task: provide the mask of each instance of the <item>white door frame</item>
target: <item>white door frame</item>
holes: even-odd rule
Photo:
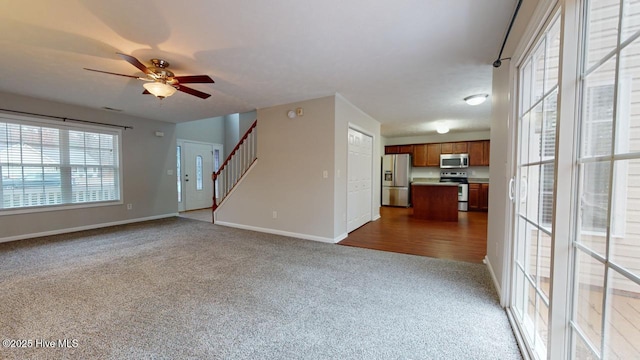
[[[205,142],[192,140],[180,139],[176,139],[176,149],[179,145],[181,148],[181,157],[180,162],[181,166],[180,173],[182,175],[184,174],[185,154],[184,148],[185,144],[194,144],[211,146],[213,152],[217,149],[220,151],[220,156],[219,161],[221,166],[224,159],[224,144]],[[186,189],[185,185],[184,176],[181,176],[181,187],[182,191],[181,198],[182,201],[178,201],[179,212],[185,211],[185,199],[184,190]],[[216,171],[215,164],[215,157],[212,157],[212,167],[213,171]],[[203,181],[207,181],[211,177],[203,179]]]
[[[372,146],[371,169],[371,180],[372,182],[370,191],[371,191],[370,217],[369,221],[373,221],[374,215],[375,179],[375,149],[376,138],[373,133],[355,124],[348,122],[348,129],[354,130],[359,132],[372,138]],[[346,164],[346,168],[347,172],[346,177],[347,181],[346,182],[345,192],[346,204],[346,212],[347,216],[345,224],[345,231],[348,235],[348,225],[349,203],[348,196],[349,162],[349,153],[348,134],[348,130],[346,134],[347,138],[347,151],[345,155],[347,159]]]

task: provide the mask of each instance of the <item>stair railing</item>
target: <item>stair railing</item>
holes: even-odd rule
[[[257,119],[246,132],[235,147],[230,153],[218,170],[212,174],[213,186],[213,202],[212,211],[215,211],[239,181],[246,172],[257,159]]]

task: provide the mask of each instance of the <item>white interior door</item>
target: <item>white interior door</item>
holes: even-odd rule
[[[356,130],[349,128],[348,133],[348,186],[347,209],[347,232],[350,232],[372,220],[372,167],[373,145],[373,138]]]
[[[207,144],[183,142],[183,167],[182,176],[184,207],[185,211],[211,207],[213,202],[213,183],[211,180],[211,175],[213,171],[214,161],[214,152],[213,145]]]

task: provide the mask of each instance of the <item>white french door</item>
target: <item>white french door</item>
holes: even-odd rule
[[[513,218],[513,237],[514,255],[512,269],[513,284],[511,288],[511,309],[525,340],[538,357],[546,358],[548,344],[551,271],[551,255],[553,231],[553,214],[556,132],[560,38],[560,16],[555,16],[546,27],[532,51],[524,60],[519,69],[519,101],[516,127],[517,134],[515,190],[515,214]]]
[[[570,359],[640,359],[640,207],[640,0],[561,0],[556,13],[544,24],[531,49],[517,65],[516,128],[516,153],[512,244],[513,248],[508,310],[529,353],[533,358]]]
[[[640,99],[640,0],[591,0],[585,2],[584,40],[585,46],[582,56],[581,85],[581,111],[579,127],[580,143],[576,150],[577,174],[575,235],[573,239],[574,264],[573,273],[573,311],[570,322],[573,355],[577,358],[610,359],[640,359]]]

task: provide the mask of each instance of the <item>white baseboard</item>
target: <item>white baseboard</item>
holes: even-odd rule
[[[379,213],[378,214],[374,214],[374,215],[371,221],[375,221],[381,218],[381,217]]]
[[[169,214],[157,215],[148,217],[131,219],[113,222],[96,224],[77,227],[54,230],[36,233],[24,234],[13,236],[0,238],[0,243],[33,238],[39,237],[56,235],[80,231],[89,230],[113,226],[160,219],[179,216],[178,212]]]
[[[489,260],[487,256],[484,257],[483,261],[486,265],[489,271],[495,287],[498,294],[499,299],[502,299],[501,288],[496,277],[495,273]],[[501,300],[501,306],[505,308],[505,305],[503,305]]]
[[[339,241],[340,237],[334,239],[332,238],[323,237],[312,235],[285,231],[274,229],[258,227],[246,225],[227,222],[219,221],[215,221],[215,224],[218,225],[241,229],[284,236],[316,241],[327,243],[335,243]],[[346,237],[346,234],[343,235]]]
[[[347,238],[348,237],[348,233],[345,232],[334,239],[334,242],[337,243]]]

